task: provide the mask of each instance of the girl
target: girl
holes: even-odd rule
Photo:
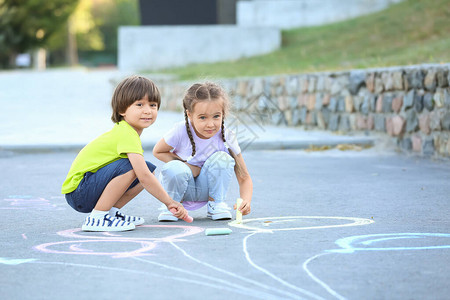
[[[226,194],[232,177],[233,170],[237,177],[240,189],[240,196],[243,200],[242,205],[235,209],[239,209],[244,216],[250,213],[253,188],[252,180],[248,172],[237,141],[235,134],[224,126],[224,120],[229,110],[229,100],[224,90],[215,83],[198,83],[189,88],[183,100],[185,122],[177,123],[156,145],[152,151],[155,157],[166,163],[161,170],[160,179],[164,188],[173,199],[182,203],[187,210],[195,210],[207,204],[207,216],[213,220],[231,219],[231,214],[228,207],[225,203]],[[164,207],[157,220],[162,221],[177,221],[179,217],[174,215]]]
[[[154,165],[144,160],[140,136],[143,130],[155,122],[160,104],[160,94],[154,83],[144,77],[133,76],[123,80],[115,89],[112,99],[112,105],[113,113],[111,118],[115,125],[112,129],[91,142],[80,151],[72,165],[62,187],[62,192],[70,206],[80,212],[86,213],[90,212],[82,226],[82,231],[119,231],[132,230],[137,225],[144,224],[144,219],[123,214],[120,209],[141,192],[144,188],[155,197],[166,205],[168,209],[175,209],[175,217],[182,218],[187,217],[187,212],[180,203],[172,200],[152,173],[156,169]]]

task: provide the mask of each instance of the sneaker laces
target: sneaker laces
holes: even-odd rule
[[[213,210],[220,211],[226,211],[224,210],[229,211],[231,208],[224,202],[214,202],[214,204],[210,203],[210,205]]]

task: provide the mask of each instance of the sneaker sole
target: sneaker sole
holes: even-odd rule
[[[207,217],[213,220],[228,220],[232,219],[231,214],[228,212],[224,213],[218,214],[207,214]]]
[[[130,224],[132,225],[124,226],[113,227],[107,226],[103,226],[105,227],[99,226],[89,226],[83,225],[82,227],[82,231],[97,232],[109,232],[128,231],[136,229],[134,224]]]
[[[164,215],[163,216],[159,216],[158,219],[159,222],[177,222],[178,220],[179,219],[174,216]]]

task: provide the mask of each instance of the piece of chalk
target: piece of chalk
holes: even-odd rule
[[[227,228],[209,228],[205,230],[205,235],[209,236],[212,235],[226,235],[231,233],[232,231],[231,229]]]
[[[188,215],[183,219],[186,223],[187,222],[189,223],[193,222],[193,217],[192,217]],[[170,212],[174,213],[172,214],[176,213],[176,209],[172,208],[171,210],[170,208]]]
[[[243,201],[243,199],[241,198],[237,198],[236,205],[236,223],[240,224],[241,222],[242,224],[242,213],[239,209],[239,208],[241,205]]]

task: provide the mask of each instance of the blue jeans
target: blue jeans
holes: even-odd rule
[[[209,157],[205,162],[198,177],[194,178],[190,168],[183,162],[178,160],[174,160],[167,163],[161,168],[160,180],[162,185],[172,199],[179,202],[182,202],[186,209],[193,210],[197,209],[205,205],[210,197],[217,202],[224,202],[234,171],[235,160],[230,155],[222,151],[218,151]]]
[[[91,212],[94,208],[104,190],[110,181],[116,177],[125,174],[133,169],[130,161],[126,158],[122,158],[107,165],[101,168],[94,173],[90,172],[85,173],[84,177],[77,188],[77,189],[72,192],[65,195],[66,200],[71,207],[80,212],[87,213]],[[157,168],[152,163],[146,162],[150,171],[152,172]],[[128,190],[134,187],[140,182],[136,178],[127,190]]]

